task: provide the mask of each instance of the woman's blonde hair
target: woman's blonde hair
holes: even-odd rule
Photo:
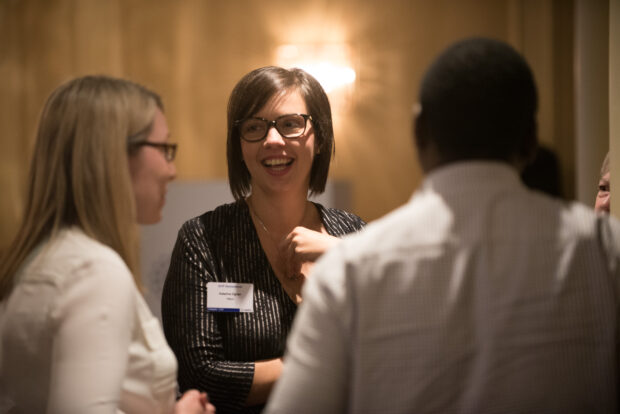
[[[120,255],[134,275],[137,285],[141,287],[139,274],[138,235],[134,196],[128,166],[128,154],[134,143],[145,140],[151,130],[156,109],[163,109],[159,96],[142,86],[129,81],[102,76],[87,76],[72,80],[60,86],[49,96],[41,114],[30,168],[27,199],[23,220],[17,235],[0,262],[0,300],[8,295],[12,288],[14,275],[29,253],[45,238],[54,237],[61,228],[74,225],[79,227],[89,236],[112,248]]]

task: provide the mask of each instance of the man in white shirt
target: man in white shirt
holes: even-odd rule
[[[536,148],[536,89],[531,71],[522,56],[502,42],[479,38],[462,41],[448,48],[431,66],[422,82],[420,96],[421,109],[415,119],[415,140],[419,158],[427,177],[408,203],[330,250],[317,264],[303,291],[304,301],[298,312],[288,344],[283,374],[277,384],[267,408],[268,413],[601,413],[617,412],[620,223],[613,218],[598,216],[586,206],[565,203],[524,187],[518,173]]]

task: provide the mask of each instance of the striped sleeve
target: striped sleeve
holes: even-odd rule
[[[172,254],[171,263],[163,290],[162,303],[162,316],[165,335],[179,362],[178,380],[181,392],[193,387],[208,392],[210,400],[221,411],[237,411],[243,408],[253,379],[254,363],[225,360],[224,341],[214,313],[206,312],[207,302],[207,283],[215,280],[215,265],[201,221],[197,218],[187,222],[181,229]]]

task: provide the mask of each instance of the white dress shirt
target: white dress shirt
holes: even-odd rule
[[[151,313],[136,286],[128,268],[116,252],[73,227],[61,231],[57,237],[42,244],[33,251],[17,273],[13,291],[0,305],[0,399],[4,398],[4,409],[14,406],[11,412],[20,413],[88,414],[93,413],[170,413],[173,407],[176,383],[176,359],[167,345],[158,321]]]
[[[303,291],[304,302],[299,309],[287,347],[284,369],[268,404],[267,413],[614,413],[617,407],[620,222],[597,216],[590,208],[553,199],[524,188],[516,171],[504,163],[472,162],[449,165],[431,172],[409,203],[367,227],[362,233],[349,237],[319,260]]]

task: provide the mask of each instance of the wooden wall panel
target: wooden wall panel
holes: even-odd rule
[[[609,139],[610,165],[610,182],[616,183],[620,182],[620,0],[609,0],[609,106],[610,134]],[[620,218],[620,204],[616,200],[611,206],[611,213],[618,218]]]
[[[551,146],[557,153],[562,171],[562,184],[564,196],[570,199],[574,199],[576,193],[575,188],[576,164],[575,155],[576,151],[575,122],[575,91],[574,84],[575,80],[574,31],[574,6],[572,1],[560,0],[554,0],[553,5],[554,9],[553,16],[553,48],[551,57],[553,64],[552,84],[546,86],[553,89],[553,109],[551,113],[554,129]]]
[[[557,123],[567,120],[556,116],[553,80],[557,70],[552,51],[567,41],[554,34],[555,7],[553,0],[382,0],[233,0],[0,0],[0,121],[2,125],[0,161],[0,247],[6,244],[16,229],[15,225],[22,209],[26,171],[38,113],[50,91],[65,79],[88,73],[102,73],[130,78],[155,89],[163,96],[173,140],[180,142],[177,168],[180,179],[226,179],[225,152],[227,96],[239,78],[253,68],[274,63],[276,46],[293,43],[347,43],[351,48],[358,76],[347,105],[335,112],[337,150],[331,177],[349,180],[353,188],[353,210],[367,220],[374,220],[406,201],[422,179],[411,139],[411,109],[417,98],[417,86],[428,64],[448,43],[471,35],[488,36],[509,41],[531,58],[541,89],[541,122],[545,143],[571,145],[570,137],[561,142],[556,139]]]
[[[120,0],[82,0],[72,3],[72,12],[70,28],[72,29],[71,40],[73,69],[76,74],[105,74],[119,76],[123,75],[123,41],[121,27]]]
[[[0,60],[0,124],[2,132],[0,136],[0,219],[0,247],[16,230],[16,221],[23,207],[23,188],[25,184],[26,167],[28,158],[28,154],[25,136],[29,131],[24,115],[23,106],[20,102],[25,94],[24,79],[22,71],[24,57],[23,45],[21,44],[20,19],[22,13],[18,12],[17,1],[0,3]]]

